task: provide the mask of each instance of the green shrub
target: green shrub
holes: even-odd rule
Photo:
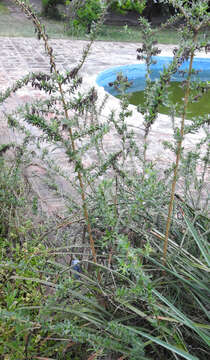
[[[102,118],[106,97],[100,103],[95,87],[84,92],[80,87],[82,80],[79,73],[93,41],[94,32],[82,55],[82,59],[75,68],[63,73],[57,70],[54,54],[44,28],[34,14],[32,18],[39,38],[43,40],[50,62],[49,74],[35,73],[27,75],[0,95],[0,103],[24,86],[29,85],[45,92],[45,98],[23,106],[13,113],[7,115],[9,125],[26,136],[25,146],[20,146],[19,155],[14,167],[8,171],[3,161],[0,169],[7,175],[0,178],[1,214],[0,271],[1,281],[0,351],[3,359],[52,358],[62,360],[102,358],[108,354],[113,359],[127,358],[131,360],[168,359],[205,360],[209,351],[209,268],[208,219],[201,198],[205,183],[209,156],[207,119],[200,117],[185,125],[185,117],[190,96],[193,59],[196,51],[209,46],[205,39],[199,40],[198,31],[208,22],[207,1],[193,2],[188,6],[185,1],[171,1],[185,17],[186,25],[180,32],[181,40],[180,48],[175,49],[172,63],[165,68],[154,84],[151,80],[151,66],[154,62],[153,56],[159,53],[155,38],[155,32],[146,20],[141,19],[141,30],[143,34],[143,46],[137,49],[139,59],[145,59],[147,71],[145,104],[137,108],[144,118],[141,128],[143,135],[140,142],[127,121],[132,113],[124,90],[130,85],[124,75],[119,73],[112,85],[120,89],[122,94],[118,116],[114,111]],[[48,165],[48,173],[57,180],[61,175],[69,185],[71,191],[61,194],[66,201],[66,217],[57,224],[53,218],[45,231],[35,225],[34,218],[22,216],[28,203],[23,195],[20,169],[21,157],[28,143],[36,144],[39,150],[37,155]],[[186,58],[191,60],[187,73],[187,81],[183,81],[185,96],[183,108],[171,116],[174,139],[164,144],[173,155],[176,162],[163,171],[148,156],[148,137],[153,125],[158,119],[159,107],[163,102],[172,108],[167,96],[169,80]],[[187,134],[202,128],[206,131],[195,147],[195,152],[183,153],[183,140]],[[55,162],[46,148],[42,148],[43,143],[50,144],[53,149],[62,149],[70,166],[66,171]],[[114,150],[107,149],[105,139],[111,134],[115,134]],[[31,18],[31,8],[19,0],[14,0],[23,10]],[[179,179],[184,195],[174,192]],[[28,130],[28,125],[39,130],[32,135]],[[59,187],[56,183],[51,186],[59,197]],[[94,161],[90,164],[85,159],[94,153]],[[64,227],[69,227],[73,230],[65,236]],[[69,257],[79,261],[76,266],[70,262]],[[37,202],[31,202],[31,206],[37,212]],[[5,145],[0,151],[4,153],[9,146]],[[196,86],[199,94],[199,83],[193,85],[193,91]],[[51,238],[52,247],[45,246]],[[72,238],[76,239],[76,243],[71,245]],[[175,124],[176,114],[180,118]]]
[[[140,14],[141,14],[143,10],[145,7],[146,1],[144,0],[124,0],[118,0],[120,1],[116,1],[112,2],[111,8],[114,10],[120,11],[121,13],[125,13],[128,11],[135,11]]]
[[[81,30],[81,29],[86,31],[89,33],[91,29],[91,26],[93,23],[98,21],[101,15],[102,11],[102,4],[100,0],[89,0],[82,2],[82,3],[78,8],[76,13],[76,17],[73,20],[73,24],[70,24],[70,28],[73,25],[74,30]]]

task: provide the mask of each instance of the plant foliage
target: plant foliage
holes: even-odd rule
[[[146,105],[138,108],[140,121],[144,118],[142,143],[127,122],[132,114],[126,92],[130,84],[124,74],[118,74],[112,85],[121,92],[119,113],[112,111],[105,117],[107,96],[100,100],[95,88],[83,90],[80,70],[86,59],[101,21],[91,30],[89,42],[82,53],[81,59],[75,67],[63,73],[58,70],[53,51],[44,28],[30,7],[20,0],[13,0],[34,24],[37,38],[42,41],[49,59],[49,73],[30,73],[0,94],[0,104],[26,86],[43,91],[43,98],[24,105],[7,115],[8,124],[20,135],[20,143],[3,144],[0,149],[0,250],[0,360],[55,359],[61,360],[94,359],[173,359],[204,360],[208,358],[210,333],[209,318],[209,220],[204,197],[206,193],[206,177],[209,158],[209,120],[205,117],[196,118],[186,124],[185,117],[192,89],[200,95],[201,89],[209,90],[208,84],[192,82],[194,56],[196,51],[209,48],[208,40],[198,38],[199,31],[209,23],[208,1],[168,1],[178,13],[169,23],[182,16],[183,24],[180,33],[180,46],[174,49],[174,56],[170,65],[164,69],[154,84],[151,80],[151,65],[155,61],[153,56],[159,53],[154,31],[146,19],[139,20],[144,42],[137,50],[138,59],[146,61]],[[35,153],[38,161],[44,161],[48,172],[47,186],[65,206],[64,218],[58,220],[55,216],[46,217],[39,194],[29,187],[30,182],[25,182],[24,167],[31,162]],[[163,103],[170,107],[173,138],[171,142],[165,140],[165,146],[171,153],[172,162],[164,170],[148,156],[150,131],[158,120],[159,108]],[[184,102],[180,110],[168,100],[167,89],[173,75],[185,60],[190,60],[182,84],[185,90]],[[184,137],[203,128],[202,137],[191,151],[183,151]],[[67,165],[63,168],[53,155],[55,149],[61,151]],[[106,140],[114,134],[116,139],[113,149]],[[58,185],[63,181],[67,184],[65,194]],[[7,159],[8,150],[13,152],[13,162]]]

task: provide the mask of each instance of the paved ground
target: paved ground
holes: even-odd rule
[[[0,38],[0,90],[6,89],[9,86],[16,80],[30,72],[42,71],[49,72],[49,62],[44,50],[42,42],[35,39],[15,38]],[[136,56],[136,49],[140,44],[103,42],[95,42],[86,63],[81,72],[84,78],[83,88],[86,89],[95,84],[95,77],[102,71],[113,66],[137,63]],[[164,151],[162,145],[162,140],[168,140],[172,134],[171,123],[167,116],[161,115],[158,121],[154,126],[150,136],[149,157],[156,160],[163,165],[171,160],[171,155],[168,151]],[[41,186],[40,179],[44,176],[48,176],[45,168],[35,160],[27,170],[27,175],[35,190],[39,195],[42,200],[43,208],[49,212],[60,212],[62,207],[60,199],[49,193],[49,189],[45,186]],[[78,62],[82,55],[82,49],[87,43],[83,41],[59,40],[52,40],[51,44],[54,50],[56,57],[56,62],[60,70],[68,69],[74,66]],[[22,89],[0,108],[1,112],[13,109],[19,104],[39,98],[44,96],[41,91],[35,91],[28,87]],[[128,121],[131,127],[135,130],[137,141],[142,142],[143,130],[143,120],[133,107],[134,114]],[[18,142],[18,135],[8,130],[6,124],[2,122],[0,138],[0,144],[5,143],[5,139],[13,140],[14,136]],[[109,115],[111,109],[119,110],[119,101],[111,96],[102,115],[102,119]],[[69,166],[64,153],[60,151],[56,151],[54,156],[57,157],[57,161],[66,171]],[[185,142],[185,147],[190,148],[198,141],[202,134],[200,132],[187,138]],[[116,139],[113,133],[113,137],[107,138],[107,147],[111,149],[117,147]],[[163,55],[171,55],[173,49],[172,45],[161,46]],[[104,94],[103,89],[99,88],[99,98],[103,98]],[[68,191],[67,185],[63,183],[63,192]],[[198,56],[207,56],[204,52]]]

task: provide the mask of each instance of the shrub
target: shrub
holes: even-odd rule
[[[19,154],[26,153],[26,145],[30,143],[37,145],[41,157],[49,167],[49,174],[57,179],[61,175],[71,187],[69,193],[61,194],[66,201],[66,218],[59,223],[52,222],[45,232],[42,228],[35,231],[33,222],[15,222],[15,232],[11,230],[17,214],[13,210],[21,207],[18,197],[3,196],[4,192],[9,195],[12,189],[11,182],[1,181],[3,208],[1,223],[1,320],[1,329],[3,340],[0,344],[2,357],[17,360],[24,358],[57,358],[61,360],[103,357],[108,354],[112,359],[127,358],[132,360],[185,358],[189,360],[206,359],[209,343],[209,297],[208,278],[209,270],[208,219],[200,199],[204,186],[209,156],[208,139],[208,119],[199,117],[186,126],[185,117],[190,96],[193,58],[196,50],[209,47],[205,39],[199,40],[198,32],[209,20],[207,12],[208,1],[192,2],[189,7],[184,0],[170,1],[184,17],[185,21],[181,33],[181,46],[175,49],[172,63],[164,69],[159,79],[153,84],[150,77],[153,55],[160,53],[155,41],[155,33],[146,20],[141,19],[144,44],[137,50],[139,59],[145,59],[147,69],[145,106],[137,108],[144,118],[143,131],[143,143],[138,143],[127,121],[131,114],[125,89],[129,86],[127,79],[120,73],[112,85],[121,90],[121,107],[117,117],[113,110],[106,120],[100,121],[106,102],[106,97],[100,102],[95,87],[84,93],[80,87],[82,81],[79,72],[84,63],[94,38],[94,32],[91,32],[91,40],[84,50],[81,60],[76,67],[64,73],[58,72],[53,52],[44,29],[28,5],[18,0],[14,0],[33,21],[39,39],[43,40],[50,63],[50,74],[37,73],[29,74],[0,95],[1,103],[23,86],[30,85],[45,92],[45,98],[19,108],[16,113],[7,114],[9,125],[27,136]],[[175,162],[163,172],[148,157],[148,137],[153,125],[158,119],[158,108],[163,102],[172,108],[167,96],[167,86],[172,76],[186,59],[190,59],[187,75],[187,80],[183,80],[185,95],[183,107],[171,115],[174,140],[165,144],[172,152]],[[206,132],[196,145],[196,152],[183,153],[183,140],[186,134],[197,131],[201,126]],[[67,170],[60,168],[43,145],[47,143],[64,151],[69,166]],[[175,192],[177,183],[182,176],[186,180],[197,175],[195,185],[186,181],[187,192],[185,198]],[[104,140],[111,132],[115,132],[117,149],[107,148]],[[21,159],[20,155],[13,172],[16,181]],[[60,244],[51,240],[51,246],[46,246],[52,235],[56,234]],[[73,235],[60,233],[66,227],[72,228]],[[38,132],[30,135],[27,126],[38,128]],[[85,161],[94,151],[94,162],[90,164]],[[175,126],[174,115],[179,115],[180,120]],[[202,173],[196,174],[197,160]],[[196,190],[197,199],[194,204],[192,193]],[[201,83],[192,85],[199,91]],[[73,237],[77,239],[77,244],[70,243]],[[59,197],[59,188],[55,186],[56,193]],[[16,241],[11,244],[10,240],[15,236]],[[205,149],[205,157],[199,150]],[[4,218],[9,215],[10,224]],[[67,259],[70,255],[74,262]],[[189,164],[192,169],[189,175]],[[6,144],[2,150],[8,149]]]
[[[132,10],[137,12],[137,13],[141,14],[146,4],[146,1],[144,0],[138,1],[140,0],[124,0],[120,1],[122,0],[118,1],[113,1],[111,7],[113,9],[122,12],[120,13],[125,13]]]
[[[91,29],[92,24],[97,22],[99,20],[102,13],[102,4],[100,0],[89,0],[85,1],[82,1],[84,2],[78,4],[78,8],[76,12],[75,16],[72,20],[70,20],[74,22],[69,24],[72,29],[72,25],[74,30],[79,30],[87,31],[89,34]]]

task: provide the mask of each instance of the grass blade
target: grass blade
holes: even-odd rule
[[[184,218],[189,230],[191,233],[195,241],[208,265],[210,268],[210,254],[208,254],[208,249],[206,249],[203,243],[203,240],[201,236],[199,235],[198,234],[196,230],[192,225],[188,219],[189,218],[185,217]]]
[[[177,354],[181,356],[185,359],[190,360],[199,360],[198,358],[182,350],[177,347],[163,341],[156,337],[152,336],[147,333],[143,332],[132,327],[133,328],[129,327],[125,326],[125,327],[134,332],[142,336],[163,347],[171,351],[172,352]]]

